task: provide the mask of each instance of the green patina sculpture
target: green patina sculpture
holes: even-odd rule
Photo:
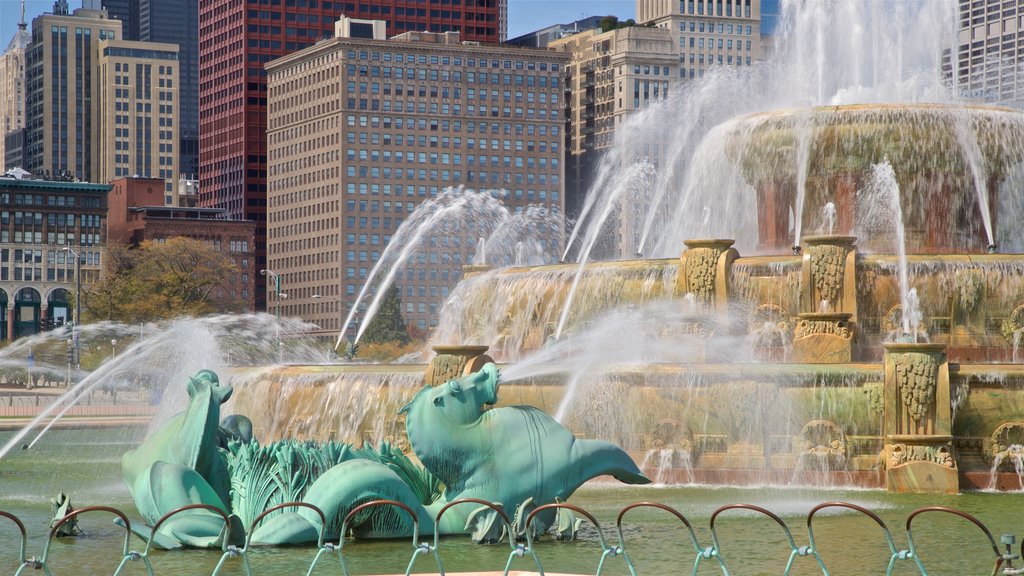
[[[211,504],[231,514],[229,537],[236,540],[261,512],[283,502],[300,501],[315,505],[327,515],[326,537],[336,539],[348,510],[373,499],[394,499],[416,511],[422,535],[433,533],[435,514],[447,503],[460,498],[479,498],[499,504],[513,516],[524,519],[533,507],[567,498],[587,480],[607,473],[626,483],[641,484],[650,482],[623,450],[607,442],[579,439],[543,412],[527,405],[483,410],[496,402],[499,374],[494,364],[486,364],[480,371],[438,386],[423,388],[401,412],[407,413],[407,432],[412,449],[424,466],[418,466],[393,446],[355,448],[347,444],[289,440],[261,446],[253,436],[251,422],[243,416],[229,416],[220,422],[220,405],[230,397],[232,388],[220,385],[215,373],[204,370],[188,381],[189,406],[122,459],[124,477],[142,517],[150,526],[166,513],[191,503]],[[159,545],[204,547],[219,546],[224,521],[215,515],[199,510],[175,517],[162,526]],[[301,508],[276,513],[256,528],[252,542],[267,544],[293,544],[317,541],[319,520],[314,511]],[[380,507],[357,519],[352,526],[355,536],[371,538],[410,535],[413,525],[402,512]],[[445,514],[438,529],[443,535],[474,531],[483,539],[493,539],[494,512],[459,505]],[[554,513],[537,517],[546,530],[555,519]],[[513,526],[518,533],[527,527]]]

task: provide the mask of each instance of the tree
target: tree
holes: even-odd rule
[[[108,247],[105,273],[100,282],[89,287],[83,294],[83,310],[94,318],[133,322],[144,322],[185,315],[195,316],[236,310],[241,306],[228,289],[227,280],[239,272],[231,259],[208,243],[184,237],[173,237],[161,243],[148,241],[133,249],[123,245],[112,245]]]
[[[387,291],[377,312],[370,322],[362,336],[361,341],[369,344],[374,343],[397,342],[403,345],[409,343],[409,335],[403,318],[401,314],[401,300],[398,287],[393,285]]]
[[[602,32],[608,32],[608,31],[636,26],[636,23],[634,19],[629,19],[625,21],[619,21],[618,17],[611,15],[602,18],[598,24]]]

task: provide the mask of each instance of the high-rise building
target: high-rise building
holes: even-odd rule
[[[96,181],[106,182],[125,177],[160,178],[163,182],[163,193],[173,197],[178,181],[177,129],[180,91],[178,45],[121,40],[102,40],[97,51],[94,125],[95,131],[92,173]]]
[[[748,66],[761,59],[762,51],[760,33],[761,11],[761,0],[637,0],[638,22],[669,29],[678,37],[679,71],[681,78],[690,79],[700,77],[713,65]]]
[[[565,54],[549,51],[462,43],[458,33],[405,33],[389,40],[337,37],[268,63],[268,267],[278,275],[289,297],[281,303],[282,313],[316,323],[329,333],[338,334],[342,314],[352,302],[399,225],[421,204],[451,186],[508,190],[502,201],[514,211],[536,203],[560,214],[564,206],[562,70],[568,59]],[[408,324],[425,330],[436,324],[439,310],[476,244],[445,237],[426,247],[422,264],[404,270],[399,281],[404,315]],[[562,230],[549,230],[548,242],[560,243]]]
[[[84,181],[93,180],[93,152],[98,148],[94,123],[95,91],[97,87],[95,79],[97,51],[100,40],[120,38],[121,21],[109,19],[105,11],[79,9],[68,15],[65,1],[55,4],[55,13],[38,16],[32,22],[32,35],[26,58],[26,112],[25,169],[34,174],[71,174]]]
[[[178,45],[180,97],[177,129],[179,140],[177,144],[179,171],[191,178],[198,178],[199,139],[198,134],[199,119],[198,48],[199,25],[198,20],[198,0],[102,0],[102,8],[108,11],[109,17],[122,21],[122,39],[172,44]],[[100,0],[90,0],[96,4]]]
[[[570,54],[570,59],[565,71],[565,84],[568,91],[566,141],[567,215],[577,216],[585,194],[593,178],[600,156],[612,143],[616,127],[629,115],[659,100],[667,98],[671,85],[678,81],[680,63],[674,35],[664,28],[634,26],[607,31],[590,30],[551,42],[548,48]],[[638,157],[657,157],[656,151],[637,150]]]
[[[12,168],[21,166],[22,162],[12,155],[12,161],[9,165],[5,160],[7,149],[5,142],[10,134],[12,142],[22,138],[25,121],[26,52],[30,38],[25,19],[25,4],[22,0],[22,13],[17,30],[0,58],[0,173]]]
[[[312,45],[322,38],[333,36],[334,22],[342,14],[354,18],[370,18],[387,21],[388,34],[409,31],[459,31],[463,40],[496,43],[505,37],[507,26],[507,0],[473,0],[465,3],[411,2],[404,0],[369,0],[361,2],[298,0],[263,4],[245,3],[234,0],[205,0],[199,5],[200,85],[200,201],[203,206],[223,208],[229,217],[257,221],[256,252],[260,268],[266,265],[266,184],[267,180],[266,135],[267,97],[265,63]],[[256,309],[265,309],[265,292],[262,286],[257,288]]]
[[[1024,82],[1020,74],[1020,63],[1024,56],[1024,38],[1021,34],[1021,16],[1024,12],[1024,0],[959,0],[958,50],[956,55],[955,72],[951,62],[946,64],[946,74],[955,75],[956,84],[970,97],[981,101],[1019,107],[1024,106]]]

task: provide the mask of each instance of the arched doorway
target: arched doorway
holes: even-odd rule
[[[39,292],[32,288],[23,288],[16,293],[14,307],[14,337],[17,338],[33,335],[39,332],[39,326],[41,302],[41,298]]]
[[[6,340],[8,337],[8,305],[9,301],[8,296],[5,290],[0,289],[0,340]]]
[[[47,299],[48,304],[47,306],[48,312],[47,317],[49,329],[58,328],[65,325],[73,318],[71,301],[72,302],[71,292],[63,288],[57,288],[50,293]]]

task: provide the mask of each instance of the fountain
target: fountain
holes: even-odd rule
[[[285,365],[218,370],[235,391],[223,409],[252,421],[206,422],[203,448],[221,434],[229,450],[248,444],[243,429],[257,430],[270,458],[302,439],[318,455],[350,442],[374,487],[385,461],[413,476],[424,470],[401,459],[410,451],[453,493],[428,502],[435,504],[456,498],[465,478],[421,446],[416,413],[483,383],[481,395],[458,412],[476,427],[501,365],[501,402],[484,416],[525,403],[542,409],[544,428],[620,446],[667,494],[708,515],[703,485],[826,487],[819,500],[838,490],[872,488],[867,497],[897,508],[924,492],[930,501],[973,490],[1021,490],[1024,370],[1020,362],[1024,317],[1024,247],[1018,231],[1024,219],[1024,113],[964,101],[947,86],[940,59],[952,40],[954,2],[901,2],[898,15],[880,14],[875,3],[849,2],[832,11],[815,2],[788,2],[777,62],[738,71],[718,70],[622,123],[567,243],[556,247],[564,263],[547,265],[528,238],[487,196],[447,196],[406,223],[401,239],[370,276],[388,282],[435,226],[469,213],[496,214],[493,234],[465,229],[461,247],[476,243],[478,256],[443,307],[431,365]],[[172,473],[172,487],[193,483],[228,507],[222,484],[237,477],[193,468]],[[128,467],[137,507],[150,517],[183,501],[144,499],[154,461]],[[527,514],[527,504],[567,497],[589,473],[572,477],[572,488],[537,495],[470,492],[501,500],[506,512]],[[327,461],[295,497],[326,506],[341,503],[329,487],[311,487],[347,462]],[[310,538],[311,519],[296,511],[269,520],[290,543]],[[657,160],[636,156],[645,141],[666,126],[680,127]],[[389,484],[429,524],[431,509],[405,479]],[[365,535],[405,534],[408,526],[389,516]],[[573,496],[589,503],[615,499],[614,491],[597,488]],[[762,492],[795,510],[801,495],[770,488]],[[284,495],[239,509],[247,519]],[[849,37],[855,45],[846,47],[822,39]],[[472,452],[456,457],[460,464],[480,462]],[[217,396],[197,385],[210,409]],[[417,397],[405,422],[396,414]],[[377,281],[363,293],[385,294]],[[731,95],[757,93],[748,103]],[[601,237],[609,229],[622,243]],[[360,498],[345,495],[348,510]]]

